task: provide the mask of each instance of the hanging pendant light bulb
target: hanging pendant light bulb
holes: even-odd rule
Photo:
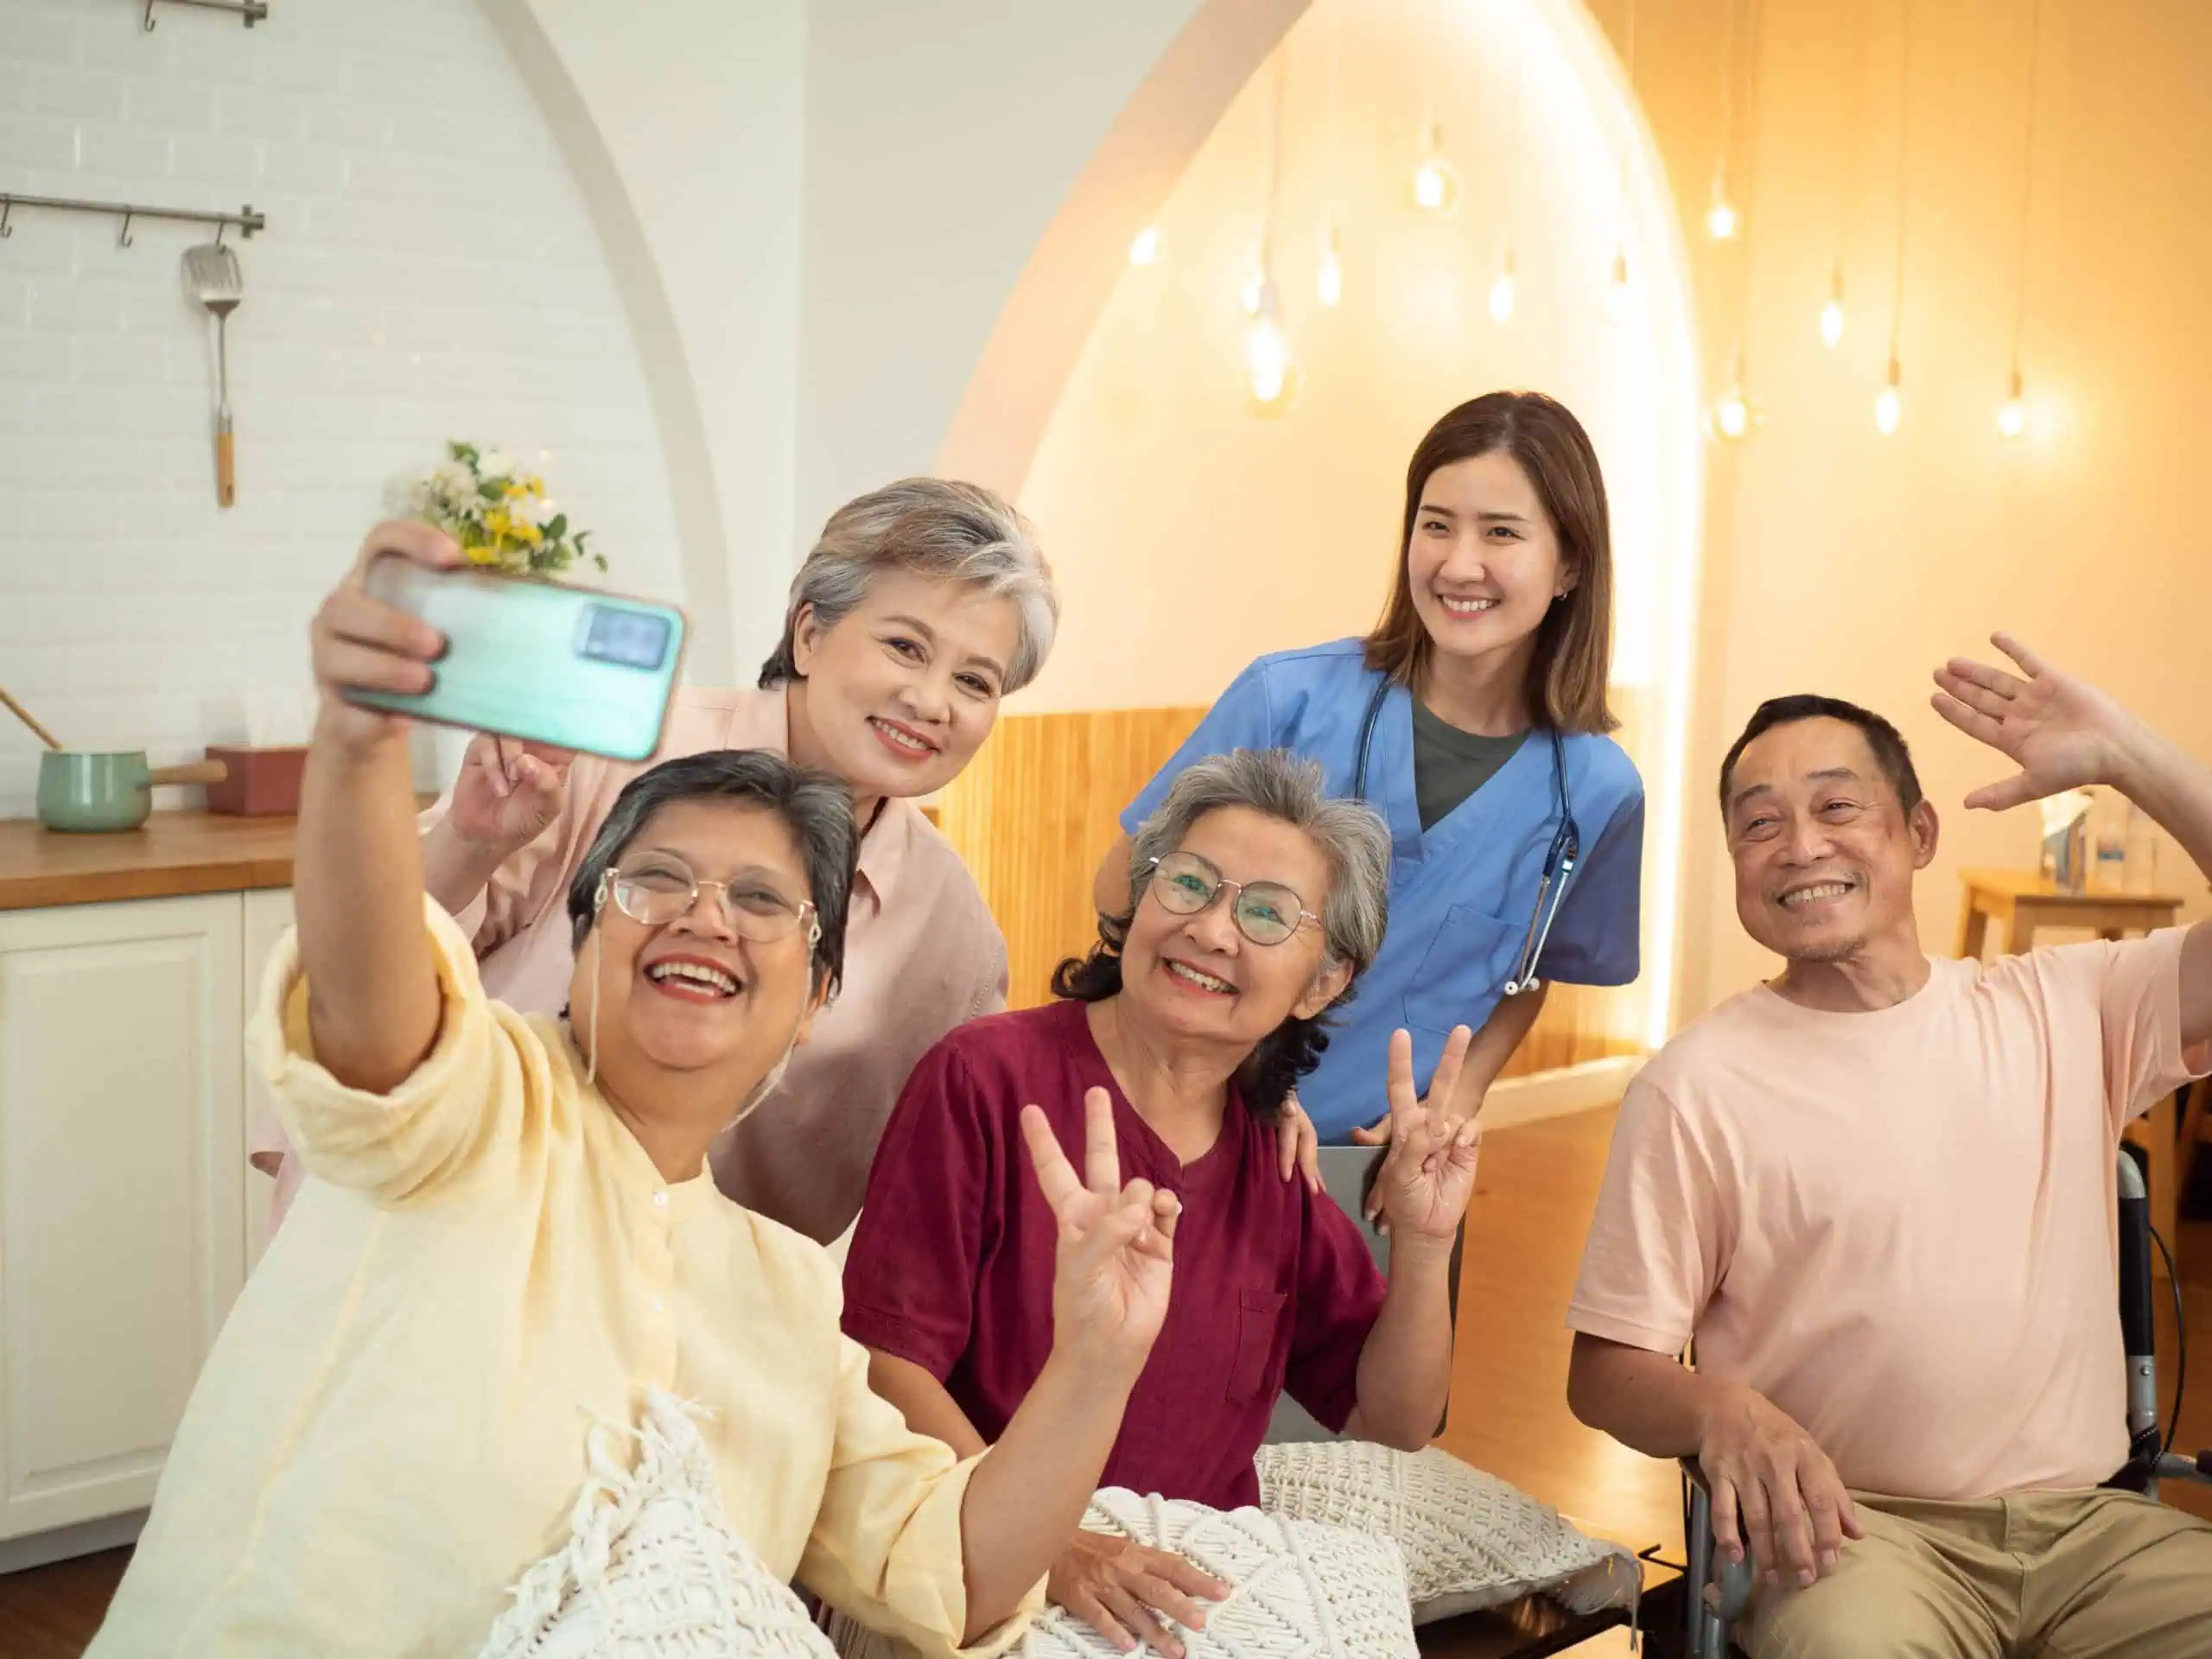
[[[1489,289],[1488,302],[1489,311],[1494,321],[1501,325],[1510,321],[1513,315],[1516,298],[1515,251],[1509,246],[1503,254],[1500,269]]]
[[[1617,245],[1611,276],[1603,300],[1603,310],[1607,321],[1617,324],[1622,322],[1629,314],[1631,293],[1627,249],[1624,242]]]
[[[1241,284],[1239,290],[1239,304],[1246,317],[1255,317],[1259,313],[1268,276],[1263,256],[1255,250],[1253,264]]]
[[[1745,359],[1740,344],[1732,356],[1730,381],[1709,409],[1707,423],[1709,435],[1720,441],[1732,442],[1743,438],[1754,421],[1754,414],[1745,389]]]
[[[1421,154],[1412,175],[1412,193],[1414,207],[1423,213],[1440,218],[1452,213],[1459,200],[1459,183],[1456,170],[1440,153],[1440,132],[1433,117],[1424,121]]]
[[[1244,350],[1247,387],[1256,410],[1265,416],[1281,415],[1289,405],[1296,393],[1298,380],[1296,365],[1288,338],[1281,324],[1279,297],[1272,277],[1263,277],[1259,306],[1246,332]]]
[[[1712,238],[1719,242],[1732,239],[1739,228],[1740,218],[1737,209],[1729,198],[1724,174],[1717,168],[1712,182],[1710,203],[1707,218],[1707,226]]]
[[[1832,350],[1837,347],[1842,337],[1845,325],[1843,273],[1839,261],[1833,271],[1830,297],[1821,309],[1819,322],[1821,337],[1825,346]]]
[[[1317,296],[1323,306],[1332,309],[1340,305],[1343,296],[1343,273],[1338,237],[1333,226],[1324,227],[1323,249],[1316,278]]]
[[[1886,381],[1875,403],[1875,421],[1878,431],[1885,436],[1894,434],[1901,419],[1900,366],[1897,358],[1893,349],[1889,360]]]
[[[1163,257],[1164,245],[1161,233],[1158,227],[1148,226],[1141,230],[1133,239],[1129,251],[1129,263],[1137,267],[1148,267],[1157,265]]]
[[[1740,387],[1732,383],[1716,401],[1713,412],[1712,428],[1715,435],[1722,440],[1732,442],[1741,438],[1748,429],[1751,418],[1749,404]]]
[[[2018,439],[2024,432],[2026,422],[2022,375],[2017,363],[2012,367],[2008,397],[1997,410],[1996,422],[2000,435],[2007,440]]]

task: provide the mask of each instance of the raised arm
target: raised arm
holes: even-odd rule
[[[1969,659],[1955,658],[1936,671],[1935,708],[1955,727],[2006,755],[2021,768],[2013,777],[1975,791],[1966,798],[1968,809],[2001,810],[2077,786],[2100,785],[2119,790],[2180,842],[2201,875],[2212,879],[2212,771],[2090,683],[2050,665],[2017,638],[1999,632],[1992,641],[2021,671],[2018,674]],[[2212,1040],[2212,924],[2199,922],[2191,928],[2181,963],[2181,1031],[2185,1046]]]
[[[1457,1114],[1458,1084],[1470,1046],[1470,1033],[1463,1027],[1455,1028],[1434,1072],[1427,1100],[1414,1092],[1410,1034],[1402,1029],[1392,1037],[1388,1058],[1389,1150],[1370,1192],[1390,1237],[1389,1285],[1382,1308],[1364,1343],[1358,1364],[1357,1404],[1348,1432],[1407,1450],[1417,1450],[1434,1437],[1447,1403],[1453,1335],[1449,1294],[1450,1255],[1473,1192],[1479,1137],[1476,1119]]]
[[[1165,1318],[1172,1278],[1173,1238],[1179,1202],[1141,1179],[1122,1185],[1110,1099],[1102,1088],[1086,1095],[1086,1175],[1079,1180],[1039,1108],[1024,1109],[1022,1128],[1039,1182],[1058,1222],[1053,1298],[1054,1345],[1043,1370],[995,1446],[982,1457],[967,1489],[961,1516],[969,1641],[1010,1616],[1074,1538],[1120,1427],[1127,1402]]]
[[[449,913],[460,918],[505,868],[517,892],[528,888],[531,872],[512,867],[557,822],[567,803],[569,775],[574,757],[567,751],[480,733],[468,745],[451,791],[421,836],[427,890]],[[512,925],[506,918],[494,918],[504,933]]]
[[[442,639],[429,626],[368,597],[364,575],[376,556],[398,556],[435,569],[457,565],[461,556],[449,538],[422,524],[394,521],[372,530],[351,572],[319,609],[312,628],[312,659],[321,701],[303,779],[295,865],[294,895],[301,963],[308,982],[309,1025],[318,1060],[339,1082],[365,1092],[388,1093],[416,1070],[435,1040],[440,1020],[439,982],[423,919],[424,886],[404,720],[349,704],[339,694],[342,685],[410,693],[428,690]]]

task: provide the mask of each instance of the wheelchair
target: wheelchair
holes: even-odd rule
[[[2157,1236],[2151,1226],[2144,1175],[2136,1158],[2124,1147],[2118,1154],[2119,1289],[2125,1363],[2129,1455],[2126,1463],[2105,1484],[2156,1498],[2164,1478],[2212,1483],[2212,1451],[2189,1457],[2171,1452],[2171,1425],[2162,1438],[2155,1358],[2152,1249]],[[1710,1494],[1694,1459],[1682,1459],[1687,1569],[1683,1581],[1682,1652],[1693,1659],[1741,1659],[1727,1634],[1748,1605],[1754,1583],[1751,1563],[1730,1561],[1721,1554],[1713,1531]],[[1675,1651],[1656,1628],[1652,1649],[1656,1656]]]

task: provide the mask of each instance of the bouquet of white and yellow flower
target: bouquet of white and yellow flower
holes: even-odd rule
[[[606,558],[586,546],[590,532],[571,529],[566,512],[547,494],[543,479],[526,472],[502,451],[449,441],[448,459],[416,477],[398,480],[392,492],[394,509],[429,523],[452,537],[472,563],[518,575],[553,575],[588,557],[601,572],[607,569]]]

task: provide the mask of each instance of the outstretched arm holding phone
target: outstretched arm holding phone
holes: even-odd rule
[[[414,1071],[435,1039],[440,1017],[439,988],[429,943],[423,927],[423,859],[416,830],[406,720],[346,701],[336,688],[349,685],[412,695],[428,689],[443,642],[436,630],[368,596],[365,574],[376,557],[397,556],[434,570],[458,568],[462,556],[449,537],[420,523],[391,520],[372,529],[351,573],[325,601],[311,627],[312,660],[321,700],[303,779],[294,887],[301,961],[308,983],[310,1027],[319,1061],[342,1084],[372,1093],[387,1093]]]

